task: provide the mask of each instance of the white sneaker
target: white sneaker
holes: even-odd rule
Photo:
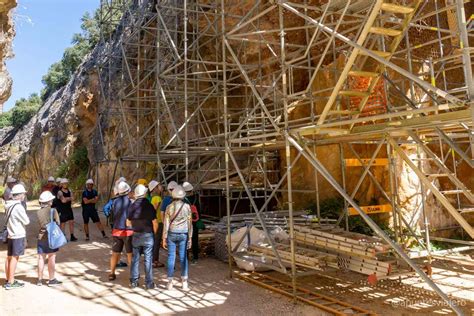
[[[185,291],[189,290],[188,283],[187,279],[186,281],[185,279],[182,283],[182,290]]]
[[[168,282],[167,286],[167,290],[172,290],[173,288],[173,280],[170,279]]]

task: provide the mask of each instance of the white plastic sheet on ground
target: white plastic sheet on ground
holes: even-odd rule
[[[231,234],[231,244],[233,249],[241,239],[244,236],[242,243],[238,246],[237,252],[243,253],[247,250],[249,245],[263,245],[268,244],[268,242],[263,231],[254,227],[251,228],[247,234],[247,227],[244,227],[237,230]],[[239,268],[249,272],[256,271],[265,271],[270,270],[264,265],[267,264],[265,256],[244,254],[242,258],[238,257],[234,257],[235,262]],[[282,228],[278,227],[269,233],[276,242],[285,242],[289,240],[289,236]]]

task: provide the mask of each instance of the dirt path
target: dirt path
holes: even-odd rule
[[[194,315],[324,315],[320,311],[310,306],[299,304],[295,305],[287,298],[235,279],[228,279],[227,265],[211,258],[201,260],[198,265],[190,267],[190,291],[184,292],[178,290],[166,291],[165,286],[165,268],[156,269],[154,274],[158,289],[150,291],[139,289],[131,290],[128,286],[128,268],[118,270],[118,279],[112,282],[107,281],[107,270],[110,253],[110,239],[102,239],[96,227],[91,227],[91,242],[84,242],[80,209],[75,209],[77,243],[70,243],[59,251],[57,263],[57,278],[65,283],[61,286],[53,288],[36,286],[37,272],[36,237],[38,228],[35,205],[30,203],[28,214],[32,223],[27,227],[29,243],[25,255],[21,257],[17,272],[18,279],[26,282],[26,286],[22,289],[10,291],[0,290],[0,315],[111,315],[126,314],[141,315],[182,313]],[[1,244],[0,249],[0,277],[4,279],[4,263],[6,256],[6,245]],[[45,269],[45,279],[47,276],[47,269]]]

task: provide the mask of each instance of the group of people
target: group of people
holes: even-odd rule
[[[168,250],[167,269],[167,289],[172,289],[174,285],[173,280],[177,250],[180,262],[182,290],[188,290],[188,265],[187,250],[192,248],[192,264],[197,262],[199,251],[198,239],[199,217],[199,198],[189,181],[179,185],[174,181],[168,183],[166,192],[163,192],[163,186],[153,179],[148,185],[145,179],[138,180],[133,190],[123,176],[114,184],[114,195],[102,209],[112,227],[112,255],[110,261],[109,281],[116,280],[116,268],[119,264],[121,253],[125,249],[130,270],[130,288],[139,287],[139,264],[141,255],[144,255],[145,281],[145,289],[154,289],[153,269],[165,266],[159,260],[160,246]],[[64,233],[68,223],[71,241],[77,241],[74,232],[74,214],[72,208],[74,197],[68,186],[68,180],[50,177],[39,198],[40,208],[38,212],[39,233],[37,238],[38,268],[38,285],[56,286],[62,283],[55,278],[55,266],[57,249],[49,247],[47,225],[52,221],[56,222]],[[5,226],[8,233],[7,243],[8,247],[5,267],[6,277],[4,288],[8,290],[23,287],[24,283],[15,280],[15,270],[20,256],[24,254],[26,243],[26,227],[30,222],[26,210],[26,190],[24,185],[16,183],[16,179],[9,177],[7,181],[7,188],[3,196],[5,203]],[[98,193],[94,188],[94,180],[88,179],[81,201],[86,241],[90,240],[88,222],[92,221],[102,233],[103,238],[107,238],[96,207],[99,197]],[[46,283],[42,280],[46,259],[50,280]]]

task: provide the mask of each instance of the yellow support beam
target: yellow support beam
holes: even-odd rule
[[[360,161],[357,159],[345,159],[345,163],[346,167],[360,167],[364,166],[368,164],[370,160],[369,158],[365,158]],[[373,163],[372,166],[386,166],[389,164],[389,160],[386,158],[376,158]]]
[[[381,205],[363,206],[359,207],[367,214],[384,213],[388,212],[392,212],[392,206],[389,204],[385,204]],[[350,216],[357,215],[359,215],[357,211],[354,208],[350,207],[348,208],[349,214]]]

